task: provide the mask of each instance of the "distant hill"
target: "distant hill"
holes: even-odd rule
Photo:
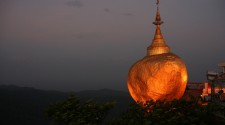
[[[85,97],[85,96],[88,97],[93,96],[93,97],[108,96],[128,96],[129,94],[127,92],[115,90],[107,89],[101,89],[99,90],[88,90],[77,92],[75,94]]]
[[[0,85],[0,125],[49,125],[49,121],[46,116],[45,112],[48,106],[52,103],[53,103],[64,100],[70,95],[74,95],[82,100],[87,100],[91,99],[98,102],[116,101],[117,102],[116,106],[110,113],[108,117],[114,117],[118,115],[127,108],[129,104],[132,100],[128,93],[127,92],[111,90],[110,89],[94,90],[89,90],[77,92],[69,92],[49,91],[41,90],[33,88],[27,87],[20,87],[13,85]]]

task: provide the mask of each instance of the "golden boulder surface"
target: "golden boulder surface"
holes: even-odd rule
[[[183,95],[186,88],[187,80],[187,72],[186,67],[184,63],[181,58],[172,53],[162,53],[164,54],[160,54],[149,56],[147,56],[135,63],[131,68],[129,72],[128,79],[128,83],[127,81],[129,91],[132,97],[135,101],[143,102],[144,103],[147,101],[152,100],[156,101],[157,100],[162,100],[166,99],[166,101],[170,101],[174,99],[180,99]]]
[[[156,101],[159,100],[163,100],[170,101],[174,99],[180,99],[183,95],[185,91],[187,82],[188,75],[187,74],[187,70],[185,65],[181,58],[170,52],[170,48],[165,42],[162,35],[161,31],[160,26],[163,22],[161,19],[158,6],[159,2],[157,0],[157,9],[156,16],[154,24],[156,25],[156,29],[154,37],[151,44],[147,49],[147,56],[135,63],[131,68],[128,75],[128,79],[127,83],[130,94],[134,100],[143,103],[150,100]]]

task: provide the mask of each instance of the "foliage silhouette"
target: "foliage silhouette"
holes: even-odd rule
[[[79,99],[78,99],[74,96],[70,96],[67,100],[50,105],[48,109],[47,110],[47,115],[53,120],[52,124],[59,125],[57,124],[64,125],[96,125],[102,123],[103,119],[106,117],[107,113],[115,104],[114,102],[101,103],[101,104],[90,100],[83,103],[81,103]]]
[[[175,100],[168,102],[166,100],[153,102],[154,101],[149,101],[144,104],[136,103],[132,104],[126,112],[122,114],[120,118],[113,121],[108,124],[113,125],[191,125],[189,124],[198,125],[210,125],[221,124],[225,124],[225,120],[224,119],[217,116],[216,113],[220,112],[224,112],[225,110],[223,106],[215,104],[216,103],[208,103],[210,104],[204,106],[199,103],[199,98],[195,98],[191,97],[192,98],[188,101],[183,99],[181,100]]]
[[[161,101],[148,101],[144,104],[140,103],[132,103],[128,109],[118,118],[111,120],[106,124],[113,125],[181,125],[179,124],[186,125],[194,124],[197,125],[206,125],[221,124],[225,124],[225,120],[217,116],[218,112],[225,112],[224,106],[218,105],[214,103],[210,103],[207,105],[202,105],[199,98],[195,98],[190,95],[190,99],[186,100],[185,99],[169,101],[169,102],[165,100]],[[54,123],[69,125],[88,125],[101,124],[107,113],[114,105],[114,103],[108,103],[98,104],[92,101],[88,101],[82,104],[78,99],[71,95],[66,101],[58,103],[51,105],[48,111],[48,116],[52,118],[56,122]]]

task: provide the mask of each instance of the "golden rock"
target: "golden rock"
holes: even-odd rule
[[[132,66],[129,72],[128,83],[128,88],[130,93],[132,97],[135,101],[145,102],[149,100],[162,100],[166,99],[168,101],[175,99],[180,99],[183,95],[186,87],[187,81],[187,72],[186,67],[182,60],[177,56],[175,54],[169,53],[165,53],[163,54],[155,55],[151,56],[147,56],[144,58],[140,60]]]
[[[181,58],[170,52],[170,48],[166,45],[160,30],[160,26],[163,22],[161,20],[159,11],[157,8],[156,21],[152,24],[156,24],[156,30],[154,38],[151,45],[147,49],[147,56],[142,59],[138,61],[131,67],[128,75],[128,79],[127,83],[130,94],[134,100],[144,103],[147,101],[152,100],[156,101],[157,100],[162,100],[166,99],[166,101],[170,101],[174,99],[180,99],[183,95],[186,88],[187,80],[188,76],[186,67],[184,63]]]

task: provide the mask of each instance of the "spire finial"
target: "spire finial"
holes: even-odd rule
[[[159,3],[159,0],[157,0],[157,3],[156,3],[158,7]]]
[[[159,0],[157,0],[157,4],[156,2],[157,8],[156,17],[154,22],[153,23],[155,26],[156,24],[156,29],[155,33],[154,38],[152,41],[152,44],[147,48],[148,52],[147,55],[150,55],[148,56],[154,55],[166,53],[170,52],[170,50],[169,46],[166,45],[161,32],[160,25],[164,22],[162,21],[161,20],[159,9]]]
[[[156,25],[160,25],[164,22],[162,21],[161,20],[159,9],[159,0],[157,0],[156,6],[157,4],[157,10],[155,22],[152,23]]]

